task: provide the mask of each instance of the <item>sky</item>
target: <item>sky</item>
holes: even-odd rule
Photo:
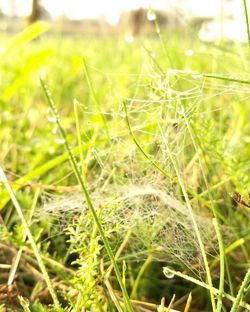
[[[109,22],[112,24],[116,24],[118,22],[121,12],[142,7],[150,7],[154,9],[168,10],[177,6],[184,14],[191,16],[219,16],[222,0],[87,0],[41,0],[41,2],[53,17],[57,17],[61,15],[65,15],[69,18],[74,19],[80,19],[104,17]],[[10,14],[10,13],[14,7],[17,15],[24,16],[29,15],[31,6],[31,0],[0,0],[0,7],[6,14]],[[225,6],[225,11],[233,12],[234,15],[242,16],[243,11],[242,2],[244,1],[234,0],[224,0],[224,3],[229,2]]]

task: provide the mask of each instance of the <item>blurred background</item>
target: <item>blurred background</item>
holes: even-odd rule
[[[135,36],[149,34],[156,34],[154,21],[157,20],[162,32],[176,30],[190,30],[196,32],[201,40],[207,42],[211,42],[221,40],[246,42],[246,35],[243,6],[239,4],[239,0],[213,0],[209,1],[203,0],[198,1],[192,0],[158,0],[154,1],[140,0],[124,0],[120,1],[112,0],[94,0],[90,1],[72,0],[0,0],[0,31],[4,33],[15,33],[28,24],[41,19],[50,23],[52,30],[62,32],[66,34],[90,34],[101,35],[124,34],[126,41],[132,41]]]

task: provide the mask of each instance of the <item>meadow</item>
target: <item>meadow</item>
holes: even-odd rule
[[[11,38],[1,36],[0,151],[0,232],[0,311],[170,311],[250,311],[250,219],[249,211],[250,169],[249,154],[250,150],[249,99],[250,92],[249,67],[249,49],[247,45],[226,42],[206,43],[199,41],[195,33],[181,32],[164,32],[150,36],[139,36],[129,43],[121,36],[92,37],[87,35],[65,36],[59,32],[54,34],[45,23],[36,23]]]

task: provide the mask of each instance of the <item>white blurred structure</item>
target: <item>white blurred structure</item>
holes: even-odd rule
[[[243,1],[241,0],[93,0],[88,2],[81,0],[40,0],[40,2],[54,19],[63,16],[75,21],[80,21],[93,19],[105,21],[110,25],[117,26],[123,14],[136,10],[140,8],[151,11],[150,9],[156,10],[166,16],[168,21],[165,26],[168,27],[172,25],[172,30],[179,25],[190,24],[195,21],[201,26],[198,35],[200,39],[207,42],[223,41],[234,41],[245,42],[247,38]],[[0,0],[0,8],[5,15],[12,16],[26,16],[30,14],[32,0]],[[250,12],[250,0],[248,0],[248,8]],[[163,28],[165,27],[162,23]]]
[[[198,34],[199,38],[203,41],[209,42],[228,41],[247,42],[247,35],[243,1],[235,0],[212,0],[208,1],[204,0],[200,0],[199,5],[194,7],[190,13],[194,16],[204,19]],[[250,11],[250,5],[249,8]]]
[[[244,19],[239,20],[231,18],[231,19],[227,18],[223,22],[222,24],[221,21],[215,19],[210,21],[207,21],[203,22],[200,30],[198,34],[199,38],[203,41],[208,42],[217,42],[223,40],[227,42],[233,42],[237,41],[242,43],[247,42],[247,34]]]

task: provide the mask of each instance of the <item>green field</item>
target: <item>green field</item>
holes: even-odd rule
[[[200,42],[195,34],[176,32],[161,33],[154,36],[142,36],[129,43],[121,36],[93,37],[83,36],[65,36],[51,31],[46,24],[36,23],[14,37],[1,36],[0,151],[0,210],[0,311],[186,311],[250,311],[250,216],[249,212],[250,168],[250,109],[249,50],[247,45],[222,42],[210,44]]]

